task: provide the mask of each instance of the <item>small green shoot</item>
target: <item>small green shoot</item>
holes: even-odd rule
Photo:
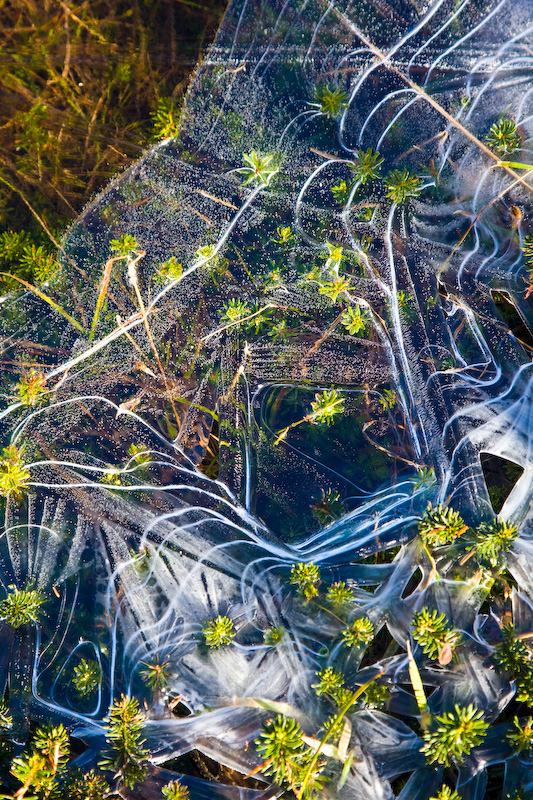
[[[304,595],[307,601],[318,594],[318,586],[320,583],[320,572],[318,566],[311,562],[307,563],[301,562],[292,566],[291,571],[290,583],[297,586],[297,589],[300,594]]]
[[[159,661],[159,655],[157,654],[154,662],[141,662],[145,668],[139,672],[144,683],[154,692],[164,692],[168,687],[171,674],[169,667],[169,658],[165,659],[161,664]]]
[[[413,639],[421,646],[423,653],[433,659],[441,659],[444,650],[449,651],[450,656],[461,640],[461,634],[451,626],[443,613],[439,613],[434,608],[431,612],[426,606],[419,612],[415,612],[413,619]]]
[[[243,154],[244,166],[234,170],[245,177],[242,186],[246,185],[250,183],[255,183],[258,188],[264,188],[269,186],[272,180],[279,171],[279,167],[275,165],[274,154],[261,155],[254,150],[248,154]]]
[[[361,312],[361,307],[357,305],[355,306],[349,306],[341,318],[342,325],[350,335],[361,336],[366,332],[369,322],[367,315]]]
[[[286,633],[285,629],[281,626],[277,627],[274,626],[264,631],[263,636],[264,644],[270,647],[274,647],[281,643],[285,637]]]
[[[231,644],[236,635],[233,620],[226,616],[219,615],[218,617],[207,622],[202,630],[205,642],[208,647],[217,648]]]
[[[338,117],[348,105],[349,98],[348,94],[339,88],[331,89],[325,85],[316,85],[314,93],[314,98],[315,102],[310,104],[318,109],[321,114],[325,115],[328,119]]]
[[[486,137],[486,143],[496,151],[499,155],[504,156],[510,154],[521,148],[521,139],[518,133],[516,123],[511,120],[500,118],[497,123],[493,123]]]
[[[26,624],[33,623],[37,623],[42,613],[41,607],[44,602],[44,597],[37,589],[19,589],[15,586],[9,586],[9,591],[6,597],[0,603],[0,619],[4,621],[13,628],[17,629]]]
[[[469,755],[472,749],[483,741],[489,726],[483,717],[483,713],[470,704],[465,709],[457,704],[452,712],[446,712],[433,718],[430,728],[422,733],[426,744],[420,749],[425,755],[429,764],[437,763],[443,766],[449,766],[453,763],[462,763],[465,756]]]
[[[326,594],[326,600],[331,603],[340,606],[349,604],[355,602],[355,597],[353,592],[349,587],[348,588],[343,580],[339,582],[336,582],[329,587]]]
[[[434,509],[430,502],[419,523],[418,528],[419,533],[425,545],[431,548],[440,547],[453,543],[455,539],[463,534],[468,530],[468,526],[464,522],[458,513],[450,507],[445,507],[440,504]]]
[[[16,398],[23,406],[34,407],[38,405],[42,400],[46,390],[45,387],[46,382],[43,373],[31,367],[29,372],[24,376],[20,378],[19,382],[16,386]]]
[[[522,725],[516,715],[513,720],[514,729],[507,733],[506,738],[513,748],[520,752],[527,751],[531,751],[533,744],[533,718],[530,716]]]
[[[378,179],[381,174],[381,169],[384,159],[379,152],[373,152],[371,148],[367,148],[366,152],[362,150],[358,150],[356,154],[356,160],[349,166],[352,172],[354,179],[362,185]]]
[[[405,167],[403,170],[394,170],[388,173],[384,180],[386,189],[386,196],[394,202],[399,205],[403,204],[414,198],[418,197],[421,191],[421,181],[420,177],[411,174]]]
[[[102,675],[102,671],[100,665],[94,660],[81,659],[80,664],[76,665],[73,671],[74,673],[72,681],[76,691],[80,696],[84,697],[89,695],[98,688]]]
[[[371,642],[374,636],[374,625],[368,617],[364,616],[356,619],[342,631],[342,637],[343,643],[350,647],[356,647],[368,644]]]
[[[99,763],[100,769],[113,771],[115,779],[131,790],[136,782],[142,781],[146,773],[145,763],[148,756],[148,750],[143,747],[142,732],[145,715],[140,711],[137,699],[122,695],[120,699],[115,701],[110,709],[108,723],[105,728],[107,737],[113,750]]]
[[[161,789],[162,795],[169,800],[189,800],[190,796],[189,789],[177,780],[169,783]]]

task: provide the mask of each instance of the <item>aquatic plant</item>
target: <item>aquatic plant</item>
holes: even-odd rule
[[[86,696],[90,694],[98,687],[102,676],[102,672],[98,663],[92,660],[82,659],[79,664],[74,667],[72,682],[77,693],[82,696]]]
[[[169,800],[189,800],[190,794],[188,788],[176,780],[177,781],[172,781],[162,788],[162,795]]]
[[[355,599],[353,591],[342,581],[336,582],[329,587],[326,594],[326,599],[332,603],[342,605],[353,602]]]
[[[500,118],[497,123],[493,123],[486,137],[486,142],[497,151],[499,155],[503,156],[511,154],[521,147],[521,142],[516,123],[511,120]]]
[[[528,786],[521,766],[530,756],[506,735],[526,735],[533,687],[530,647],[530,431],[531,382],[528,238],[532,201],[527,170],[505,161],[485,137],[497,116],[514,119],[524,144],[533,134],[526,54],[521,48],[529,12],[509,20],[499,2],[396,6],[394,19],[381,20],[379,9],[235,2],[183,105],[179,136],[159,143],[92,202],[61,244],[61,268],[43,292],[12,277],[2,302],[3,446],[16,446],[23,477],[5,492],[0,568],[3,586],[37,587],[46,599],[46,615],[7,637],[20,666],[4,666],[14,727],[24,706],[32,727],[49,718],[84,732],[94,759],[110,723],[105,717],[121,696],[146,704],[149,721],[136,720],[131,755],[140,776],[149,763],[186,767],[194,749],[203,774],[185,781],[192,797],[287,791],[297,796],[429,798],[454,793],[504,797]],[[109,791],[125,792],[125,731],[117,717],[117,750],[107,754]],[[31,368],[43,374],[47,393],[33,404],[20,402],[17,386]],[[338,113],[308,102],[316,86],[347,91]],[[101,665],[98,683],[85,696],[76,690],[76,669],[85,662]],[[297,751],[276,755],[274,730]],[[27,125],[43,158],[47,146],[30,118]],[[20,672],[32,697],[13,696]],[[140,791],[153,794],[153,771]],[[498,57],[482,60],[494,40]],[[150,108],[168,91],[162,85]]]
[[[356,154],[356,160],[348,165],[355,180],[364,185],[368,182],[377,180],[381,175],[381,169],[384,159],[379,152],[374,152],[370,147],[366,151],[358,150]]]
[[[358,305],[354,306],[349,306],[345,313],[342,316],[342,323],[350,335],[361,335],[367,330],[368,322],[364,314],[361,313],[361,307]]]
[[[267,187],[278,172],[279,168],[275,163],[274,154],[261,155],[253,149],[249,154],[243,154],[242,158],[244,162],[244,166],[236,169],[237,173],[243,175],[245,178],[243,185],[255,182],[259,188]]]
[[[425,743],[422,750],[430,764],[436,762],[444,766],[449,766],[454,762],[461,763],[474,747],[480,744],[486,736],[488,724],[483,717],[483,713],[471,704],[464,708],[456,704],[453,711],[438,715],[433,719],[429,729],[423,732]]]
[[[411,199],[418,197],[421,191],[421,179],[417,176],[412,174],[405,168],[402,170],[393,170],[386,175],[384,180],[386,191],[386,196],[398,205],[404,204]]]
[[[314,101],[311,105],[317,107],[320,113],[325,115],[328,119],[338,117],[348,105],[348,96],[346,92],[339,88],[332,89],[325,85],[319,85],[315,87],[314,96]]]
[[[452,627],[443,613],[439,613],[434,609],[431,611],[426,607],[419,612],[415,612],[413,619],[413,637],[422,648],[423,652],[431,658],[440,658],[443,650],[446,646],[452,652],[461,640],[461,636],[459,632]]]
[[[0,603],[0,619],[2,619],[14,629],[18,629],[23,625],[31,623],[36,623],[43,612],[42,607],[45,601],[43,594],[36,589],[20,589],[13,585],[8,587],[8,591],[7,595]]]
[[[345,677],[342,672],[332,667],[326,667],[325,669],[319,672],[316,676],[320,681],[316,684],[311,684],[312,688],[314,688],[317,695],[320,696],[324,694],[331,696],[334,700],[340,696],[340,692],[344,689],[345,681]]]
[[[343,643],[350,647],[356,647],[364,644],[368,644],[374,639],[374,626],[368,617],[362,617],[356,619],[342,631],[342,637]]]
[[[141,781],[146,773],[146,759],[149,751],[143,747],[142,733],[145,716],[140,710],[137,699],[122,695],[120,699],[115,701],[110,709],[106,729],[106,736],[112,748],[111,752],[99,762],[99,768],[112,771],[115,779],[129,788],[133,787],[135,783]]]
[[[231,644],[236,634],[233,621],[229,617],[220,615],[214,619],[207,622],[202,630],[205,642],[208,647],[217,648]]]
[[[518,717],[515,716],[513,720],[514,728],[507,733],[507,739],[510,744],[520,752],[526,750],[530,750],[533,746],[533,718],[530,716],[522,725]]]
[[[435,509],[429,504],[420,521],[418,527],[419,533],[425,543],[431,547],[439,547],[454,542],[456,538],[465,533],[469,528],[464,522],[457,511],[450,507],[443,507],[440,503]]]
[[[300,562],[291,567],[290,583],[297,586],[298,592],[304,595],[308,600],[317,595],[320,582],[320,572],[318,566],[311,562],[307,563]]]
[[[141,677],[145,684],[153,691],[161,692],[167,689],[171,675],[168,658],[161,663],[159,661],[159,655],[157,654],[154,663],[146,662],[142,662],[145,668],[140,671]]]
[[[451,789],[448,785],[444,784],[439,790],[436,795],[430,798],[430,800],[461,800],[460,796],[456,790]]]
[[[475,535],[475,545],[476,555],[481,562],[485,561],[489,563],[491,567],[496,567],[501,560],[503,555],[511,546],[518,536],[518,528],[513,524],[500,519],[497,519],[488,524],[482,523],[477,529]]]
[[[12,444],[4,448],[0,460],[0,495],[7,497],[11,495],[18,499],[21,497],[31,477],[22,460],[23,450],[19,448],[16,445]]]

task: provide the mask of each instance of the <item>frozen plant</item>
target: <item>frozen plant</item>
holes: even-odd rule
[[[516,715],[513,720],[514,728],[506,734],[506,740],[519,752],[526,751],[524,750],[530,751],[533,746],[533,719],[531,716],[522,724]]]
[[[218,617],[206,623],[202,630],[205,642],[208,647],[217,648],[222,646],[231,644],[236,634],[234,628],[233,620],[226,616],[219,615]]]
[[[157,653],[155,661],[153,663],[142,661],[144,669],[140,671],[140,675],[144,683],[154,692],[161,692],[167,689],[171,673],[169,667],[169,658],[165,659],[161,664],[159,661],[159,656]]]
[[[368,644],[372,641],[374,634],[374,628],[373,624],[369,618],[365,616],[356,619],[342,631],[342,637],[343,643],[350,647],[355,647]]]
[[[412,174],[405,168],[402,170],[393,170],[387,174],[384,180],[386,189],[386,196],[394,202],[399,205],[403,204],[414,198],[418,197],[421,191],[421,179],[417,176]]]
[[[26,487],[31,477],[22,460],[23,449],[12,444],[4,447],[0,459],[0,496],[7,497],[11,495],[18,499],[22,497],[23,491]]]
[[[357,305],[355,306],[349,306],[346,311],[342,316],[341,320],[342,324],[349,334],[358,336],[364,333],[368,324],[367,317],[361,313],[361,307]]]
[[[434,609],[431,611],[426,607],[419,612],[415,612],[413,619],[413,638],[422,648],[423,653],[433,659],[440,659],[443,649],[446,647],[452,652],[461,640],[461,634],[451,626],[443,613],[439,613]]]
[[[488,726],[483,717],[483,713],[470,704],[465,709],[457,704],[452,712],[446,712],[433,718],[430,728],[422,733],[425,743],[421,750],[425,755],[429,764],[436,762],[443,766],[450,766],[453,762],[460,763],[464,762],[464,757],[469,755],[473,747],[479,745],[485,738]]]
[[[511,154],[520,148],[521,144],[521,139],[517,129],[516,123],[508,119],[500,118],[497,123],[493,123],[486,137],[487,144],[495,150],[499,155],[503,156]]]
[[[100,665],[94,660],[81,659],[80,663],[74,667],[74,673],[72,681],[76,691],[81,696],[87,696],[97,688],[100,682],[102,674]]]
[[[189,800],[190,794],[189,789],[177,780],[169,782],[166,786],[162,788],[162,795],[169,800]]]
[[[448,785],[444,784],[439,790],[437,794],[429,800],[461,800],[460,795],[455,790],[451,789]]]
[[[356,181],[363,185],[379,178],[381,174],[381,169],[384,159],[379,152],[373,152],[370,147],[366,151],[360,150],[356,151],[356,159],[353,163],[349,164],[350,169]]]
[[[320,574],[318,566],[311,562],[307,563],[301,562],[292,566],[291,571],[290,583],[297,586],[298,592],[304,595],[307,601],[318,594],[318,586],[320,582]]]
[[[439,504],[434,509],[430,502],[419,523],[418,528],[419,533],[426,546],[431,547],[438,547],[450,544],[458,537],[465,533],[468,529],[458,512],[450,507],[445,507]]]
[[[321,114],[325,115],[328,119],[338,117],[348,105],[349,95],[339,88],[331,89],[325,85],[319,85],[315,87],[314,96],[315,103],[310,104],[318,109]]]
[[[99,763],[100,769],[113,771],[115,777],[128,788],[132,788],[136,782],[142,781],[146,773],[146,767],[145,763],[149,753],[143,746],[142,731],[145,715],[140,711],[137,699],[122,695],[120,700],[115,700],[109,713],[109,719],[106,728],[106,734],[113,750]]]
[[[13,628],[17,629],[25,624],[36,623],[39,619],[42,613],[41,607],[44,602],[44,597],[37,589],[19,589],[15,586],[10,586],[9,591],[6,598],[0,602],[0,619],[2,619]]]
[[[319,682],[315,684],[310,684],[318,696],[325,694],[329,695],[333,699],[338,703],[339,692],[344,689],[345,677],[342,672],[330,666],[325,668],[316,674]]]
[[[505,553],[510,547],[517,537],[518,533],[517,527],[513,524],[500,519],[496,519],[488,524],[484,523],[479,526],[475,532],[475,552],[477,557],[481,562],[488,561],[491,567],[496,567]]]
[[[315,399],[311,403],[311,412],[308,416],[308,420],[314,424],[323,424],[330,425],[344,412],[345,400],[336,389],[330,389],[315,394]]]
[[[247,154],[243,154],[244,166],[234,170],[245,177],[242,186],[255,182],[258,188],[268,187],[274,177],[279,171],[279,167],[276,166],[273,154],[261,155],[254,150]]]
[[[345,605],[354,602],[355,598],[353,591],[349,587],[348,588],[343,580],[339,582],[336,582],[329,587],[326,594],[326,599],[330,602],[337,605]]]

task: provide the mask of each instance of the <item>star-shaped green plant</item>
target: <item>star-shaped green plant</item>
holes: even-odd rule
[[[419,612],[415,612],[413,619],[413,638],[422,647],[423,653],[434,659],[440,658],[443,648],[447,646],[453,651],[460,641],[462,635],[451,626],[443,613],[439,613],[434,609],[431,611],[426,607]]]
[[[242,319],[250,315],[251,311],[250,307],[247,302],[240,299],[235,299],[233,298],[223,305],[223,312],[219,321],[223,324],[237,323]]]
[[[4,448],[0,457],[0,495],[6,497],[10,495],[14,496],[16,499],[20,499],[31,477],[22,460],[23,448],[18,448],[16,445],[12,444]]]
[[[246,185],[250,183],[255,183],[257,187],[262,188],[269,186],[275,175],[279,172],[279,168],[275,162],[274,154],[262,155],[253,150],[248,154],[243,154],[244,166],[234,170],[245,177],[242,186]]]
[[[318,586],[320,582],[320,572],[318,566],[311,562],[305,563],[301,562],[292,566],[291,571],[290,583],[297,586],[298,593],[303,594],[308,601],[318,594]]]
[[[479,526],[475,532],[475,552],[478,559],[482,562],[489,562],[492,567],[498,566],[502,559],[502,557],[511,546],[518,535],[517,527],[513,524],[500,519],[496,519],[488,524],[484,523]]]
[[[331,89],[325,85],[319,85],[315,87],[314,96],[315,101],[312,105],[318,109],[320,113],[325,115],[328,119],[338,117],[348,105],[349,98],[348,94],[339,88]]]
[[[350,647],[355,647],[371,643],[374,636],[374,625],[368,617],[364,616],[356,619],[342,631],[342,637],[343,643]]]
[[[430,502],[419,523],[418,528],[419,533],[426,545],[430,547],[438,547],[450,544],[459,536],[460,536],[468,530],[468,526],[464,522],[457,512],[450,507],[445,507],[440,504],[433,508]]]
[[[186,786],[182,785],[178,780],[169,783],[161,789],[162,795],[169,800],[189,800],[190,795],[189,790]]]
[[[338,275],[339,269],[345,257],[342,246],[337,246],[327,240],[326,245],[327,249],[325,267]]]
[[[518,133],[516,123],[511,120],[500,118],[497,123],[493,123],[486,137],[487,144],[495,150],[500,155],[504,156],[512,153],[519,149],[521,145],[521,139]]]
[[[12,627],[16,629],[25,624],[37,622],[42,612],[41,606],[44,604],[44,596],[37,589],[20,589],[15,586],[10,586],[7,596],[0,603],[0,618]]]
[[[320,496],[311,505],[311,509],[313,516],[322,526],[341,517],[344,511],[344,504],[338,491],[328,488],[325,492],[322,488]]]
[[[345,677],[341,671],[329,666],[317,673],[318,683],[311,685],[311,688],[315,689],[316,694],[319,696],[326,694],[336,700],[337,697],[340,690],[344,689]]]
[[[516,684],[516,700],[529,704],[533,704],[533,653],[523,640],[515,636],[513,625],[505,625],[502,629],[502,642],[496,646],[493,656],[495,663],[503,669]]]
[[[394,202],[399,205],[403,204],[413,198],[418,197],[421,191],[421,181],[420,177],[411,174],[405,167],[403,170],[393,170],[387,174],[384,180],[386,189],[386,196]]]
[[[276,646],[284,639],[286,632],[284,628],[280,626],[275,628],[274,626],[264,631],[263,638],[265,645],[272,647]]]
[[[460,796],[457,792],[446,785],[442,785],[437,794],[429,800],[461,800]]]
[[[355,601],[355,597],[353,592],[349,587],[348,588],[343,580],[339,582],[336,582],[329,587],[326,594],[326,599],[332,603],[339,606],[349,604]]]
[[[323,424],[330,425],[344,412],[345,404],[345,400],[336,389],[330,389],[315,394],[315,399],[311,403],[311,413],[307,415],[307,420],[315,424]]]
[[[367,315],[361,313],[361,307],[358,305],[354,306],[349,306],[341,318],[342,325],[347,330],[350,335],[363,335],[367,328],[369,321]]]
[[[425,743],[421,750],[426,756],[428,763],[437,763],[443,766],[450,766],[453,762],[462,764],[465,756],[469,755],[473,747],[479,745],[485,738],[488,726],[483,717],[483,713],[470,704],[465,708],[456,704],[453,711],[435,716],[428,730],[422,732]]]
[[[16,387],[16,398],[22,405],[27,406],[34,407],[40,403],[45,393],[45,379],[42,372],[36,370],[32,367],[27,374],[22,377]]]
[[[209,647],[216,648],[231,644],[236,635],[233,620],[226,616],[219,615],[218,617],[207,622],[203,627],[202,632],[205,642]]]
[[[102,671],[100,665],[94,660],[81,659],[80,663],[74,667],[72,682],[77,692],[80,696],[87,696],[97,688],[100,682],[102,675]]]
[[[319,294],[328,296],[335,302],[337,302],[340,295],[344,294],[351,286],[350,280],[343,277],[337,277],[331,282],[324,283],[319,289]]]
[[[367,148],[366,152],[362,150],[358,150],[356,154],[356,159],[353,163],[349,165],[355,180],[362,185],[379,178],[381,174],[381,169],[384,159],[379,152],[373,152],[371,148]]]
[[[533,746],[533,719],[531,716],[522,724],[516,715],[513,720],[514,729],[507,733],[506,738],[510,744],[520,752],[525,751],[530,751]]]

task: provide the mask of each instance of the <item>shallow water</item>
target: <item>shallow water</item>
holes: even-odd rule
[[[522,244],[530,230],[531,194],[524,171],[499,168],[483,141],[500,115],[516,121],[522,143],[512,160],[530,163],[532,3],[360,4],[305,2],[254,4],[237,0],[191,85],[179,139],[162,143],[121,176],[84,212],[63,242],[62,272],[41,289],[57,306],[27,292],[3,302],[3,344],[15,353],[21,340],[40,344],[46,392],[35,407],[21,406],[8,386],[1,418],[6,442],[22,446],[31,481],[22,502],[6,501],[1,570],[3,586],[31,581],[48,596],[45,620],[29,635],[10,634],[1,662],[2,680],[23,680],[32,694],[31,715],[60,719],[96,751],[103,746],[103,717],[121,691],[150,699],[139,674],[145,661],[170,659],[173,675],[169,689],[192,714],[179,718],[153,706],[145,733],[155,764],[195,749],[245,775],[261,763],[250,744],[268,715],[251,697],[286,702],[311,736],[333,711],[312,689],[318,671],[330,665],[343,671],[352,689],[383,668],[392,697],[384,711],[363,707],[352,715],[354,764],[342,789],[326,784],[331,797],[425,799],[437,793],[443,771],[425,762],[405,650],[413,611],[427,605],[443,612],[464,637],[457,659],[444,668],[418,658],[432,714],[472,702],[493,725],[484,743],[456,771],[461,798],[485,797],[489,766],[506,763],[490,792],[533,789],[530,757],[513,755],[504,739],[509,717],[496,718],[513,700],[514,686],[489,659],[498,639],[490,625],[513,614],[516,633],[531,633],[531,345],[511,332],[500,298],[508,299],[527,333],[533,323]],[[473,561],[459,576],[452,558],[439,562],[440,579],[420,545],[416,523],[430,500],[452,505],[472,527],[495,517],[481,462],[482,454],[496,455],[524,470],[515,485],[508,479],[500,515],[520,528],[506,565],[514,583],[511,597],[491,607]],[[335,581],[346,581],[356,596],[346,621],[368,614],[377,636],[370,650],[342,646],[338,617],[324,600],[305,602],[289,584],[291,566],[301,561],[321,566],[321,593]],[[421,176],[422,194],[403,206],[386,199],[383,180],[349,186],[341,203],[331,190],[343,180],[350,184],[356,151],[371,147],[385,157],[382,174],[404,167]],[[334,386],[345,402],[330,426],[304,420],[316,395]],[[103,672],[99,687],[86,699],[75,695],[70,682],[81,657],[98,661]],[[232,617],[237,635],[231,646],[208,650],[201,629],[218,614]],[[251,151],[273,155],[275,174],[266,186],[239,171]],[[345,105],[328,117],[314,97],[316,85],[345,91]],[[191,786],[194,797],[243,793],[200,781]],[[357,307],[366,324],[360,336],[350,334],[341,317]],[[116,258],[109,243],[127,234],[137,241],[128,258]],[[335,300],[320,291],[340,272],[348,282]],[[274,625],[287,631],[276,648],[264,643],[263,632]],[[161,265],[173,257],[182,265],[181,275]],[[343,247],[341,262],[331,261],[331,247]],[[227,314],[241,300],[241,320]]]

